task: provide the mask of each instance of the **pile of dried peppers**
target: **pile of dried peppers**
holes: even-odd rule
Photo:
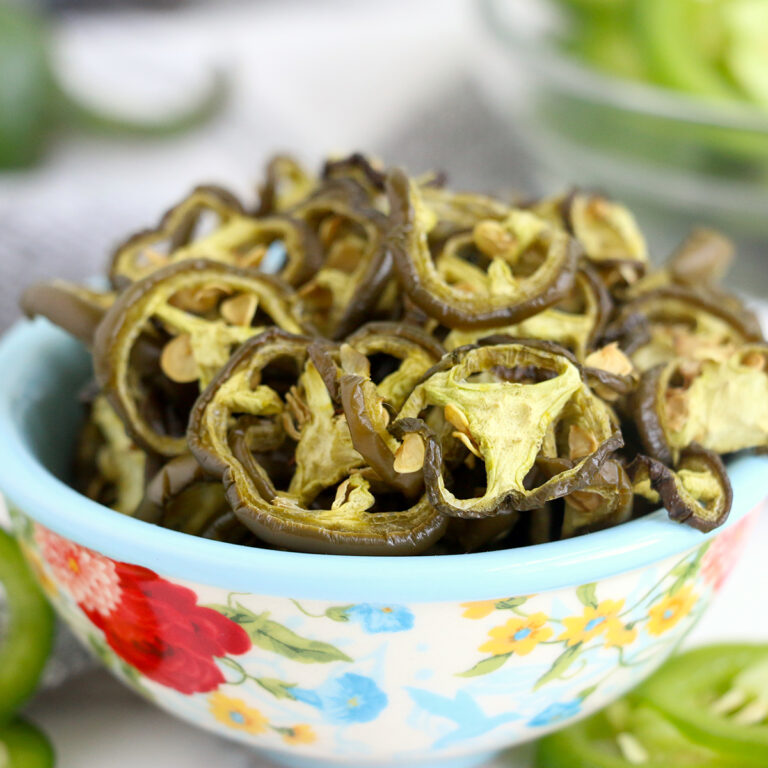
[[[218,187],[199,187],[164,216],[156,228],[140,232],[117,247],[108,270],[112,290],[102,292],[59,281],[32,286],[22,300],[28,315],[44,315],[82,340],[93,352],[95,380],[84,395],[89,410],[77,452],[75,486],[87,495],[127,515],[187,533],[247,545],[336,554],[440,554],[515,547],[573,536],[616,525],[664,505],[673,519],[706,531],[723,524],[731,505],[731,489],[720,455],[768,445],[768,349],[755,318],[737,298],[717,288],[733,254],[729,241],[710,229],[695,230],[659,269],[651,270],[643,236],[628,209],[600,195],[578,190],[553,198],[524,201],[451,191],[437,173],[414,178],[355,156],[327,162],[317,177],[284,155],[271,160],[254,209]]]

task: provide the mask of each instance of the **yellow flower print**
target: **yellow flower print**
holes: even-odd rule
[[[290,744],[310,744],[316,741],[317,736],[311,726],[304,724],[299,724],[289,728],[282,729],[284,741]]]
[[[632,643],[637,638],[637,628],[629,628],[616,618],[608,620],[605,635],[605,647],[609,648],[616,647],[623,647]]]
[[[679,621],[690,613],[698,599],[698,595],[694,594],[691,585],[686,585],[673,594],[666,596],[649,610],[649,621],[647,627],[649,634],[656,636],[661,635],[676,625]]]
[[[490,640],[479,647],[479,651],[497,655],[515,653],[522,656],[529,654],[539,643],[547,640],[553,635],[553,630],[547,625],[548,619],[544,613],[536,613],[527,617],[510,619],[505,625],[493,628],[489,632]]]
[[[481,619],[486,617],[492,613],[495,609],[497,601],[495,600],[486,600],[482,601],[479,601],[463,603],[461,607],[466,608],[462,616],[469,619]]]
[[[241,730],[251,734],[263,733],[267,729],[268,721],[259,710],[247,706],[245,702],[239,699],[229,697],[217,692],[211,695],[208,700],[210,710],[216,719],[234,729]]]
[[[633,629],[628,631],[618,617],[619,613],[624,605],[624,600],[615,601],[611,600],[603,600],[597,607],[585,606],[582,616],[570,617],[563,619],[565,630],[557,639],[561,641],[566,640],[569,647],[587,642],[602,634],[606,639],[606,645],[623,645],[633,640],[636,633]]]

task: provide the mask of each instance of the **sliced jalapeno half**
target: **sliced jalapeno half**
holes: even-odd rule
[[[13,714],[35,691],[52,646],[54,629],[53,613],[25,562],[17,542],[7,533],[0,529],[0,581],[3,589],[8,616],[0,647],[0,722],[6,722]],[[0,742],[4,737],[0,731]]]
[[[768,765],[768,648],[764,645],[733,644],[699,648],[673,658],[633,693],[636,698],[657,710],[687,738],[706,749],[712,750],[724,756],[730,766]]]
[[[55,763],[55,754],[52,746],[47,738],[40,730],[30,723],[20,718],[15,718],[10,723],[0,726],[0,757],[4,768],[53,768]]]

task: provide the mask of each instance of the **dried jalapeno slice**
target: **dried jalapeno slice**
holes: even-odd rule
[[[609,454],[624,444],[609,408],[589,391],[572,356],[553,345],[520,343],[461,348],[446,356],[414,389],[392,426],[395,436],[402,439],[413,432],[425,443],[424,470],[425,483],[431,503],[446,515],[472,518],[493,516],[514,510],[529,510],[588,485]],[[482,464],[482,479],[475,474],[469,486],[475,493],[460,499],[447,485],[443,464],[444,451],[456,439],[476,458],[476,469]],[[566,454],[574,464],[531,489],[526,483],[538,457],[557,458]]]
[[[593,345],[600,336],[604,328],[612,307],[611,300],[601,282],[590,268],[581,268],[576,276],[571,294],[556,304],[518,323],[494,329],[494,333],[501,333],[512,337],[552,341],[572,351],[580,361],[584,359]],[[445,338],[444,345],[448,351],[478,341],[488,334],[487,329],[473,330],[453,330]]]
[[[191,454],[183,454],[168,461],[147,485],[146,493],[135,515],[138,519],[192,535],[235,543],[252,543],[253,538],[249,530],[238,521],[233,514],[225,495],[225,490],[219,479],[208,474]]]
[[[55,280],[33,284],[24,291],[20,303],[22,311],[29,317],[43,316],[84,343],[87,347],[91,348],[96,330],[104,315],[115,300],[115,294],[111,292],[103,292],[63,280]]]
[[[762,333],[755,317],[734,297],[726,298],[710,291],[695,291],[682,285],[670,285],[644,293],[623,305],[606,332],[606,337],[617,340],[639,370],[644,371],[677,357],[725,359],[741,344],[763,340]]]
[[[703,227],[695,227],[672,253],[663,267],[647,274],[628,288],[624,295],[627,300],[636,298],[644,293],[673,284],[684,286],[695,289],[703,287],[711,288],[717,285],[727,272],[735,253],[733,243],[718,231]]]
[[[626,207],[603,196],[575,189],[569,194],[535,201],[528,206],[530,210],[545,219],[553,225],[568,231],[581,243],[587,259],[598,272],[607,288],[613,291],[635,284],[646,272],[649,266],[647,245],[634,217]]]
[[[661,501],[668,512],[671,519],[679,521],[703,531],[711,531],[724,523],[729,515],[732,503],[732,489],[723,463],[717,454],[693,444],[682,452],[673,470],[658,460],[639,454],[629,468],[635,492],[654,503]]]
[[[258,215],[267,215],[285,212],[297,204],[311,194],[317,185],[317,180],[314,175],[310,173],[292,156],[279,154],[273,157],[267,164],[264,183],[259,187],[259,198]]]
[[[275,215],[257,218],[246,214],[239,202],[226,191],[213,187],[199,187],[188,197],[165,214],[157,228],[138,233],[118,247],[113,257],[110,272],[113,284],[121,287],[148,276],[161,267],[189,259],[204,258],[242,268],[261,270],[276,273],[289,284],[297,284],[310,277],[319,266],[320,258],[319,245],[312,233],[303,223],[284,215]]]
[[[428,233],[431,224],[429,210],[424,204],[419,188],[402,172],[395,170],[388,179],[390,218],[387,246],[393,256],[400,283],[413,302],[441,324],[452,329],[496,328],[522,321],[565,298],[572,288],[581,251],[576,241],[527,211],[513,209],[503,222],[492,222],[503,230],[505,237],[492,244],[493,255],[477,247],[471,257],[465,257],[456,249],[433,256],[429,248]]]
[[[256,274],[208,260],[190,260],[163,268],[126,289],[107,313],[97,331],[94,347],[94,366],[97,380],[124,423],[130,436],[146,449],[164,456],[180,455],[186,451],[185,431],[189,411],[194,400],[228,359],[238,345],[273,324],[292,332],[300,332],[302,328],[296,313],[295,296],[289,288],[270,276]]]
[[[323,262],[315,275],[300,288],[299,295],[307,313],[327,337],[342,338],[366,320],[382,314],[387,315],[397,302],[391,256],[383,246],[386,217],[372,207],[365,191],[359,184],[348,178],[331,180],[320,187],[307,199],[292,209],[291,214],[304,222],[319,238],[323,251]]]
[[[678,358],[645,373],[635,395],[633,409],[636,423],[647,452],[666,463],[673,464],[679,452],[693,443],[722,454],[768,446],[768,346],[761,344],[741,345],[723,360]]]
[[[408,453],[409,447],[400,443],[388,431],[391,414],[397,412],[416,384],[423,376],[442,356],[443,350],[437,342],[418,328],[392,323],[372,323],[360,329],[346,340],[340,351],[341,373],[339,383],[340,397],[354,446],[384,482],[410,497],[420,495],[423,489],[423,480],[420,465],[410,471],[409,464],[412,460]]]
[[[143,499],[148,469],[152,462],[147,453],[138,447],[128,435],[123,423],[104,395],[100,394],[93,398],[88,416],[78,441],[75,465],[75,485],[85,495],[123,514],[132,516]]]
[[[198,400],[190,420],[189,443],[194,454],[205,468],[222,476],[229,502],[238,518],[260,538],[272,544],[300,551],[346,554],[415,554],[427,548],[443,534],[445,521],[423,496],[414,502],[390,490],[355,449],[344,412],[339,413],[324,380],[310,354],[313,339],[270,330],[244,344]],[[275,426],[284,428],[284,440],[277,450],[271,442],[265,452],[262,438],[265,428],[271,431]]]

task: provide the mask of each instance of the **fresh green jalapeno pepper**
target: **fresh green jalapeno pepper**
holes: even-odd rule
[[[768,649],[765,645],[744,645],[713,646],[695,649],[672,659],[634,692],[633,696],[661,714],[685,737],[701,747],[723,756],[729,766],[767,765],[768,760]]]
[[[244,344],[198,400],[190,420],[189,445],[203,467],[222,476],[233,512],[255,534],[269,543],[303,551],[348,554],[414,554],[427,548],[443,534],[445,521],[423,496],[414,503],[402,497],[402,508],[390,509],[392,493],[387,493],[387,506],[380,506],[375,495],[382,489],[382,478],[371,472],[363,456],[355,450],[351,430],[344,413],[337,413],[330,392],[308,352],[313,340],[272,329]],[[258,433],[254,438],[252,426],[262,430],[264,422],[284,426],[288,460],[280,463],[281,478],[265,464]]]
[[[694,0],[634,0],[631,4],[637,38],[645,55],[653,78],[657,83],[710,99],[731,99],[738,96],[738,92],[706,52],[705,46],[701,45],[701,37],[711,31],[704,27],[697,30],[697,24],[712,25],[712,17],[701,19],[702,5]]]
[[[132,120],[95,110],[76,99],[62,87],[56,76],[50,49],[52,44],[46,20],[34,11],[32,6],[5,2],[0,7],[0,71],[4,72],[0,86],[0,168],[23,168],[34,164],[41,158],[56,129],[75,127],[105,134],[120,134],[152,137],[177,134],[203,123],[219,111],[226,95],[226,84],[221,77],[215,77],[209,90],[190,108],[178,114],[152,121]]]
[[[0,582],[3,588],[8,619],[0,645],[0,723],[6,722],[13,714],[34,692],[52,647],[54,624],[53,614],[24,560],[18,544],[8,533],[0,529]],[[0,730],[0,742],[4,736]]]
[[[745,750],[734,763],[734,756],[720,753],[690,738],[672,722],[652,707],[637,701],[631,696],[588,718],[546,737],[536,747],[535,768],[664,768],[683,766],[690,768],[747,768],[761,764],[750,759]]]
[[[97,332],[94,347],[94,359],[96,378],[115,409],[122,418],[131,437],[147,449],[165,456],[179,455],[187,450],[184,435],[169,433],[172,424],[162,425],[148,415],[147,402],[164,391],[178,412],[177,423],[184,431],[190,403],[228,360],[233,349],[268,325],[274,324],[293,332],[300,332],[302,327],[297,317],[295,297],[289,288],[270,276],[260,275],[208,260],[189,260],[165,267],[127,288],[107,313]],[[134,353],[141,342],[156,353],[144,373],[134,365]]]
[[[428,246],[429,212],[422,200],[420,191],[402,172],[396,171],[389,177],[390,226],[386,245],[393,255],[400,283],[411,299],[430,316],[451,329],[495,328],[519,322],[562,300],[572,288],[580,251],[576,242],[566,234],[550,227],[542,220],[526,211],[513,210],[503,224],[495,222],[494,233],[500,226],[505,236],[487,247],[502,250],[486,257],[486,269],[448,254],[448,263],[433,258]],[[523,260],[527,274],[516,275],[512,266]]]
[[[53,768],[55,763],[55,755],[51,744],[42,732],[30,723],[17,717],[8,724],[0,726],[0,754],[4,768]]]

